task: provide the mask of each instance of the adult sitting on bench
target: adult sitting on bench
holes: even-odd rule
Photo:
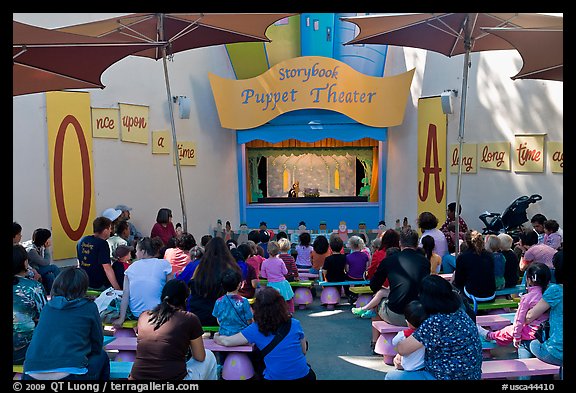
[[[430,274],[430,261],[421,253],[417,251],[418,241],[418,233],[413,230],[408,230],[400,234],[400,245],[401,251],[391,256],[384,259],[380,264],[370,282],[370,287],[374,293],[379,292],[387,277],[390,284],[390,291],[388,297],[382,300],[378,308],[378,314],[382,320],[394,325],[401,326],[407,326],[404,314],[404,308],[410,301],[418,299],[418,293],[421,280]]]
[[[233,336],[222,336],[216,333],[213,340],[218,344],[226,346],[234,346],[252,343],[260,350],[265,367],[263,374],[264,380],[316,380],[316,375],[308,364],[306,359],[307,343],[300,322],[292,317],[288,310],[287,304],[281,294],[274,287],[265,287],[257,292],[254,306],[254,322]]]
[[[453,284],[473,302],[474,313],[477,311],[477,303],[494,301],[496,288],[494,270],[494,265],[492,256],[489,252],[485,250],[483,235],[476,231],[468,231],[465,235],[465,241],[467,245],[466,250],[457,256],[456,263],[456,269],[453,278]]]
[[[217,362],[214,354],[204,347],[202,326],[198,317],[192,313],[184,311],[186,299],[189,294],[188,286],[182,280],[170,280],[164,285],[161,295],[162,302],[150,311],[142,312],[138,320],[138,341],[136,351],[136,358],[129,379],[150,380],[217,380]],[[185,361],[189,349],[192,355],[189,361]]]
[[[388,372],[385,379],[404,380],[480,380],[482,375],[482,344],[475,325],[465,311],[460,297],[449,282],[437,275],[429,275],[421,281],[419,299],[428,315],[429,315],[412,335],[398,343],[398,353],[403,356],[408,355],[421,348],[426,348],[425,357],[425,369],[418,371],[405,371],[395,370]]]

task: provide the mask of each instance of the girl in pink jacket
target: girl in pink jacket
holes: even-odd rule
[[[294,293],[289,282],[287,281],[285,277],[288,273],[287,267],[282,259],[278,256],[280,252],[280,247],[277,241],[272,241],[268,243],[268,248],[269,258],[264,260],[261,265],[260,276],[268,280],[267,286],[273,287],[275,290],[276,288],[286,301],[290,312],[294,314]]]
[[[522,340],[531,340],[535,339],[535,333],[541,322],[548,319],[548,313],[544,314],[528,324],[526,322],[526,315],[529,309],[535,306],[541,298],[550,281],[551,273],[547,265],[540,263],[532,263],[527,270],[527,292],[522,296],[515,315],[513,324],[496,331],[489,331],[478,325],[479,334],[489,341],[493,340],[500,346],[506,346],[513,343],[514,347],[518,348]]]

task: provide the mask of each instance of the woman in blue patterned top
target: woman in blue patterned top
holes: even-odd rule
[[[563,366],[563,284],[564,280],[563,269],[563,251],[558,251],[554,256],[553,260],[554,272],[556,283],[551,283],[543,294],[542,299],[531,309],[527,312],[526,319],[527,323],[532,321],[550,309],[549,319],[550,323],[550,335],[548,339],[542,343],[537,340],[530,341],[530,351],[533,355],[547,363]]]
[[[28,267],[28,254],[25,248],[19,244],[14,244],[13,247],[13,358],[13,364],[23,364],[28,347],[32,339],[33,334],[39,319],[40,313],[47,301],[44,287],[41,283],[33,279],[27,277]]]
[[[425,347],[425,369],[420,371],[411,371],[395,370],[387,373],[386,380],[477,380],[481,379],[482,352],[481,342],[475,324],[465,311],[460,297],[448,281],[437,275],[429,275],[422,280],[419,298],[429,316],[417,329],[413,334],[398,344],[398,353],[404,356],[412,353],[420,348]]]

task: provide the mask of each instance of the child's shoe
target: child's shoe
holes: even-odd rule
[[[360,316],[362,316],[365,311],[360,307],[353,307],[355,308],[351,308],[351,312],[355,315]]]
[[[368,310],[366,310],[362,315],[361,313],[361,318],[368,319],[372,319],[372,318],[377,316],[377,313],[374,311],[370,309]]]

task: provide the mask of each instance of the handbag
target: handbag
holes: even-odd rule
[[[112,286],[101,293],[94,301],[98,308],[99,314],[106,310],[111,303],[117,299],[121,301],[122,297],[123,291],[119,290],[115,290]]]
[[[264,370],[266,366],[264,360],[265,356],[272,351],[283,338],[287,335],[290,330],[291,326],[291,318],[287,322],[280,326],[272,341],[265,347],[261,350],[255,347],[250,357],[252,361],[255,372],[259,377],[263,375]]]
[[[113,323],[111,322],[119,317],[123,291],[119,290],[116,290],[112,287],[111,287],[101,293],[94,301],[98,308],[99,314],[101,319],[103,323]],[[134,316],[127,310],[126,319],[130,319]]]
[[[535,337],[540,343],[544,343],[550,336],[550,324],[549,320],[544,320],[546,321],[541,322],[535,333]]]

